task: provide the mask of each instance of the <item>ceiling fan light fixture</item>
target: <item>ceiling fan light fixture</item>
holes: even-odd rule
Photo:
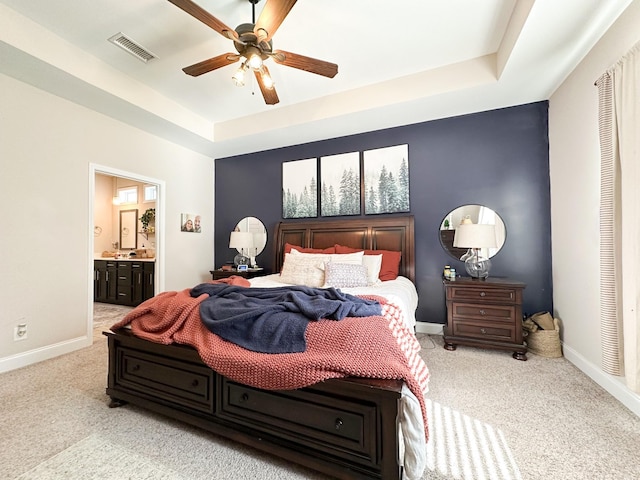
[[[254,54],[249,57],[248,62],[249,66],[253,69],[255,70],[259,70],[262,66],[262,61],[261,57],[257,54]]]
[[[251,46],[246,47],[242,53],[242,54],[247,60],[249,67],[255,70],[260,70],[262,66],[263,62],[263,58],[262,51],[257,47],[253,45],[249,45]]]
[[[235,73],[232,78],[233,81],[236,86],[240,87],[244,86],[244,81],[245,73],[248,69],[249,67],[246,62],[243,62],[242,64]]]
[[[262,67],[262,59],[259,54],[255,53],[248,58],[247,62],[252,69],[256,70],[260,70]]]

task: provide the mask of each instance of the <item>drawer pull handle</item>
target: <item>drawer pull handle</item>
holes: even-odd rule
[[[132,371],[134,371],[135,372],[140,370],[140,366],[141,365],[137,364],[132,367]]]
[[[338,418],[335,421],[335,428],[336,430],[340,430],[344,423],[342,419]]]
[[[481,328],[480,331],[482,334],[486,334],[487,332],[485,328]]]
[[[192,387],[197,387],[199,385],[199,381],[196,379],[194,379],[191,384]]]
[[[482,314],[482,316],[486,315],[486,311],[483,309],[482,308],[479,312],[481,316]]]
[[[241,395],[241,402],[245,402],[248,401],[249,397],[250,396],[246,393],[243,393],[242,397]]]
[[[480,291],[480,296],[483,297],[487,296],[486,295],[486,294],[483,290],[481,293]]]

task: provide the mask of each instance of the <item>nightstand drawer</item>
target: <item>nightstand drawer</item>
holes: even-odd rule
[[[515,340],[515,328],[511,326],[505,325],[487,323],[479,324],[475,324],[457,321],[453,324],[453,335],[489,340],[505,341],[514,342]]]
[[[475,319],[486,321],[494,321],[512,323],[514,322],[515,314],[515,306],[511,305],[472,304],[454,302],[451,307],[452,309],[452,315],[454,318]]]
[[[467,286],[453,286],[447,289],[448,299],[455,301],[475,301],[505,303],[512,303],[516,301],[516,290],[508,288],[486,288],[478,287],[470,288]]]

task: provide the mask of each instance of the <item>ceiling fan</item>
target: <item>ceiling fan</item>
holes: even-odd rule
[[[242,60],[242,64],[232,78],[238,87],[244,85],[244,74],[252,69],[266,104],[273,105],[279,102],[270,73],[264,61],[271,57],[276,63],[331,78],[338,74],[338,66],[332,63],[281,50],[273,50],[273,36],[297,0],[268,0],[256,22],[255,17],[255,4],[261,0],[247,0],[252,4],[253,12],[252,23],[244,23],[232,29],[190,0],[168,0],[172,3],[233,42],[237,53],[225,53],[184,68],[185,73],[192,76],[198,76]]]

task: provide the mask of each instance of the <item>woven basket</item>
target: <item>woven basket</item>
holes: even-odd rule
[[[533,354],[548,358],[558,358],[563,356],[561,346],[559,331],[559,320],[554,317],[553,322],[554,329],[537,329],[533,331],[528,330],[528,334],[526,338],[528,349]]]

